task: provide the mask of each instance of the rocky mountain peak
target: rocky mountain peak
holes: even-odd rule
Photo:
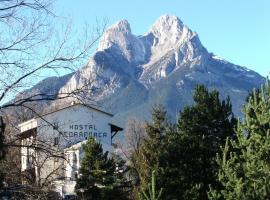
[[[131,33],[131,30],[129,22],[125,19],[123,20],[118,21],[116,24],[115,24],[111,26],[108,30],[112,31],[121,32],[129,34]]]
[[[181,22],[177,16],[163,15],[156,21],[147,34],[140,36],[133,35],[129,24],[127,20],[122,20],[111,26],[107,29],[101,38],[99,48],[90,59],[86,66],[75,73],[55,81],[53,91],[68,92],[78,88],[87,88],[89,92],[87,99],[91,99],[117,115],[115,117],[125,119],[129,116],[134,115],[138,117],[150,117],[149,112],[155,103],[161,103],[168,108],[168,112],[173,116],[186,105],[192,102],[192,92],[196,84],[203,84],[210,88],[215,88],[220,91],[222,97],[230,96],[233,103],[235,112],[239,114],[243,103],[249,91],[261,84],[264,78],[252,71],[242,67],[220,59],[207,51],[200,42],[198,35]],[[41,91],[45,91],[43,82],[33,89]],[[49,79],[46,83],[50,83],[52,79]]]
[[[187,36],[189,33],[191,36],[191,31],[186,27],[178,17],[169,15],[163,15],[154,23],[150,29],[149,33],[154,35],[157,39],[156,41],[156,45],[158,45],[168,43],[174,43],[174,45],[182,38]]]
[[[188,26],[184,25],[182,21],[178,17],[171,15],[163,15],[154,23],[147,34],[145,35],[151,43],[150,44],[153,57],[158,57],[163,56],[172,51],[180,51],[180,54],[186,54],[181,57],[188,55],[188,57],[193,58],[200,54],[204,54],[204,49],[201,43],[197,34],[188,28]]]
[[[177,17],[172,15],[167,15],[167,14],[158,18],[154,24],[152,26],[150,30],[150,31],[155,32],[159,32],[159,33],[171,31],[177,31],[175,32],[181,31],[184,25],[183,24],[181,20]]]
[[[138,38],[132,34],[132,33],[129,22],[126,20],[121,20],[107,29],[103,35],[100,41],[98,51],[102,51],[106,49],[110,49],[114,52],[120,55],[122,55],[130,62],[140,62],[144,60],[144,46]]]
[[[118,45],[120,47],[130,39],[131,36],[132,38],[132,34],[129,22],[126,20],[122,20],[118,22],[109,27],[104,33],[100,41],[98,50],[101,51],[110,47],[114,45]]]

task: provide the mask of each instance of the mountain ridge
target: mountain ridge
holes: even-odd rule
[[[58,92],[68,92],[88,84],[92,99],[107,110],[116,114],[115,119],[119,121],[124,121],[130,116],[135,116],[142,119],[149,119],[152,106],[156,103],[163,103],[174,120],[177,118],[177,114],[184,106],[192,103],[192,92],[196,84],[205,84],[208,88],[219,90],[222,98],[226,98],[227,94],[231,97],[234,111],[240,116],[241,107],[248,93],[252,88],[257,87],[264,81],[264,77],[253,71],[222,59],[213,54],[208,52],[201,42],[197,33],[189,29],[178,17],[169,15],[163,15],[151,26],[148,32],[141,36],[133,35],[129,22],[126,20],[122,20],[111,26],[106,30],[101,39],[97,50],[85,66],[65,79],[58,79],[64,82],[55,85],[59,85]]]

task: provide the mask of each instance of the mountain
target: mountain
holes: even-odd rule
[[[126,19],[118,22],[107,29],[101,39],[97,50],[85,66],[73,74],[68,75],[63,78],[54,79],[54,91],[67,92],[88,85],[92,99],[107,110],[115,114],[115,120],[124,122],[129,116],[135,116],[141,119],[149,119],[152,106],[157,103],[162,103],[167,108],[172,120],[175,120],[179,112],[184,106],[192,103],[192,97],[194,86],[199,83],[205,85],[211,89],[216,88],[220,93],[222,98],[231,97],[234,112],[239,115],[244,101],[250,91],[255,87],[259,87],[265,79],[257,73],[244,67],[236,65],[220,58],[214,54],[209,52],[201,43],[198,34],[189,29],[177,16],[163,15],[152,25],[147,33],[141,36],[132,35],[131,27]],[[43,83],[34,87],[35,90],[43,90]],[[47,82],[51,82],[51,78],[49,78]]]

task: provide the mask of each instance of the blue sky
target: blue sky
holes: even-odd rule
[[[54,9],[56,14],[65,17],[70,18],[74,29],[78,31],[82,29],[86,23],[90,26],[95,26],[97,20],[100,22],[107,18],[109,26],[122,19],[127,19],[130,23],[133,33],[137,35],[141,35],[145,33],[158,17],[164,14],[169,14],[178,16],[181,20],[193,30],[197,32],[203,45],[211,52],[235,64],[245,66],[256,71],[265,76],[270,74],[270,0],[264,0],[203,0],[138,0],[134,1],[128,0],[79,0],[75,1],[57,0]]]

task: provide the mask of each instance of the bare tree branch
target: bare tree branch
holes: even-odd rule
[[[34,85],[40,79],[42,74],[50,72],[60,75],[62,70],[69,70],[74,71],[78,65],[85,62],[88,57],[91,50],[105,30],[105,26],[99,27],[90,35],[86,29],[83,37],[78,38],[75,42],[69,26],[66,26],[62,32],[58,30],[56,31],[52,24],[55,19],[59,19],[52,11],[52,0],[1,0],[0,5],[0,86],[0,110],[1,114],[5,114],[8,109],[18,109],[15,116],[6,116],[6,118],[10,117],[10,121],[6,121],[8,128],[9,137],[5,142],[5,147],[11,150],[19,156],[19,149],[24,148],[31,149],[42,154],[42,159],[34,158],[33,163],[36,168],[41,169],[49,159],[59,159],[66,162],[71,165],[63,153],[63,149],[53,146],[49,140],[39,138],[35,138],[31,144],[21,144],[21,137],[17,137],[18,127],[15,126],[19,118],[23,119],[25,110],[29,111],[36,116],[45,121],[48,126],[54,126],[44,118],[36,108],[34,104],[45,102],[54,102],[69,99],[75,99],[82,102],[86,97],[91,98],[92,86],[92,80],[90,80],[80,87],[70,91],[54,91],[49,93],[41,91],[25,94],[24,90]],[[62,167],[57,167],[46,176],[48,177],[43,177],[43,184],[39,183],[39,189],[44,188],[53,182],[55,173],[56,175]],[[26,176],[18,169],[18,177]],[[61,130],[55,129],[61,135]],[[14,163],[13,159],[9,159],[10,162]],[[24,195],[28,195],[26,191]]]

